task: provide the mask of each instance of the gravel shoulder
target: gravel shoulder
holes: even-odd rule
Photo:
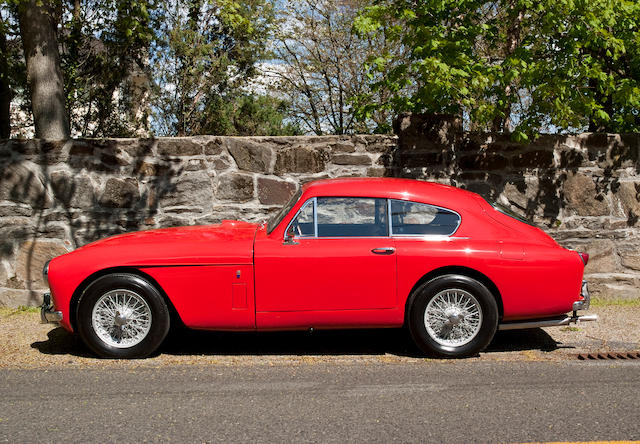
[[[39,313],[0,308],[0,368],[99,367],[148,367],[174,365],[294,365],[320,363],[348,364],[353,363],[398,362],[416,363],[426,361],[417,352],[403,330],[394,329],[303,332],[237,333],[208,332],[183,330],[171,333],[157,355],[144,360],[119,361],[98,359],[92,356],[77,337],[54,325],[39,324]],[[465,361],[550,361],[576,359],[577,353],[640,351],[640,306],[607,305],[592,308],[589,312],[600,315],[600,321],[580,324],[576,326],[499,332],[487,351]]]

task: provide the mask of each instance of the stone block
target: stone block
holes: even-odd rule
[[[45,187],[45,183],[43,175],[39,167],[31,164],[20,163],[11,165],[0,172],[0,200],[7,200],[15,202],[27,204],[35,208],[47,208],[51,207],[53,201],[52,197]]]
[[[23,206],[16,204],[10,204],[6,205],[0,205],[0,217],[20,216],[24,216],[28,217],[33,215],[34,212],[32,208],[27,206]]]
[[[589,254],[589,261],[585,269],[585,273],[609,273],[619,271],[618,261],[613,241],[606,239],[599,239],[597,240],[593,240],[582,245],[580,250]]]
[[[507,166],[508,163],[506,158],[502,155],[482,152],[475,155],[467,155],[460,158],[459,164],[461,168],[471,170],[504,170]]]
[[[560,151],[560,167],[566,169],[576,169],[582,166],[585,161],[585,157],[580,151],[566,148]]]
[[[365,142],[364,147],[367,152],[376,153],[385,153],[390,152],[396,149],[398,141],[396,136],[365,136]]]
[[[234,159],[239,169],[247,171],[265,173],[270,172],[271,164],[273,156],[273,152],[269,146],[256,143],[250,140],[239,138],[233,138],[229,140],[228,151]]]
[[[199,144],[193,141],[193,139],[188,137],[181,138],[158,138],[157,151],[158,155],[163,157],[172,156],[191,156],[203,154],[203,147]]]
[[[366,173],[367,177],[383,177],[386,175],[387,169],[383,167],[370,167],[372,168],[367,168],[367,169]]]
[[[569,174],[563,186],[563,191],[566,209],[575,214],[582,216],[602,216],[610,214],[610,208],[603,195],[599,194],[596,190],[596,186],[593,180],[589,177],[581,173]]]
[[[212,139],[207,141],[205,145],[204,146],[204,153],[207,155],[217,155],[222,153],[223,152],[222,139],[220,138],[214,138]]]
[[[640,271],[640,244],[636,243],[626,243],[618,247],[618,252],[622,266],[629,269],[636,271]]]
[[[554,153],[550,150],[536,150],[534,151],[528,151],[515,155],[512,159],[512,166],[517,169],[524,168],[550,168],[554,166]]]
[[[123,179],[114,178],[112,177],[107,180],[104,191],[100,197],[99,201],[102,206],[113,208],[129,208],[134,206],[140,201],[140,195],[137,181],[131,178]]]
[[[318,173],[324,171],[325,168],[324,153],[318,150],[313,150],[300,146],[278,151],[275,166],[275,174],[280,175],[287,173]]]
[[[177,206],[192,206],[197,204],[203,208],[208,208],[213,200],[213,192],[210,176],[205,172],[195,172],[172,178],[159,189],[156,192],[156,198],[162,207]]]
[[[257,187],[259,202],[265,205],[284,205],[294,193],[296,189],[296,185],[293,183],[281,180],[268,178],[259,177],[257,181]]]
[[[363,166],[371,165],[372,161],[370,157],[366,155],[350,154],[337,154],[332,156],[332,163],[339,165],[350,165]]]
[[[627,217],[627,224],[631,226],[638,224],[640,217],[640,182],[622,182],[614,195],[614,197],[619,201],[625,216]]]
[[[609,275],[585,275],[585,279],[589,282],[589,291],[593,299],[620,301],[618,300],[635,300],[640,299],[640,279],[635,275],[630,275],[626,276],[618,273]]]
[[[9,272],[7,268],[3,262],[0,262],[0,287],[5,287],[9,277]]]
[[[69,156],[94,156],[96,152],[96,146],[86,141],[80,140],[72,141],[72,143],[69,152]]]
[[[62,240],[30,240],[21,244],[18,250],[15,268],[16,278],[23,283],[27,289],[44,289],[49,287],[42,278],[42,271],[44,266],[47,261],[53,258],[66,253],[70,251]]]
[[[240,173],[227,173],[222,175],[218,176],[217,181],[218,182],[216,196],[220,199],[231,200],[239,202],[245,202],[251,200],[254,196],[254,189],[253,176],[248,174]]]
[[[38,291],[21,289],[0,288],[0,307],[17,308],[23,306],[37,306],[42,304],[42,291]]]
[[[332,152],[337,153],[351,153],[355,152],[355,145],[351,142],[344,141],[340,141],[340,142],[333,143],[329,145]]]

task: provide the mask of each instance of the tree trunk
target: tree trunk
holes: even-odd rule
[[[8,58],[6,40],[6,36],[4,32],[4,27],[0,24],[0,139],[6,139],[10,137],[10,111],[11,93],[8,76],[9,72],[8,65]]]
[[[20,3],[17,9],[21,35],[27,70],[27,79],[31,94],[31,99],[36,137],[43,139],[52,139],[57,140],[70,138],[69,121],[65,106],[64,84],[62,75],[54,17],[54,9],[49,1],[28,0]]]

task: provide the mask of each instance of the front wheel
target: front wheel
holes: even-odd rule
[[[445,275],[422,284],[414,293],[409,313],[408,323],[411,334],[418,347],[428,355],[457,358],[472,356],[483,350],[491,341],[497,328],[498,318],[498,310],[495,298],[483,284],[469,277],[460,275]]]
[[[77,317],[79,334],[88,347],[99,356],[119,359],[146,357],[157,349],[168,333],[170,320],[168,309],[158,290],[148,281],[137,275],[117,273],[100,277],[87,288],[80,299]]]

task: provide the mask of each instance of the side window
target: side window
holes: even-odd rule
[[[317,197],[317,223],[318,237],[353,237],[388,236],[387,199],[349,197]]]
[[[287,233],[288,236],[297,236],[306,237],[315,235],[314,228],[314,199],[311,199],[306,202],[304,206],[300,211],[295,219],[289,226]]]
[[[393,235],[450,235],[455,232],[460,222],[460,218],[458,214],[448,210],[430,205],[412,202],[393,200],[391,202],[391,222]]]

